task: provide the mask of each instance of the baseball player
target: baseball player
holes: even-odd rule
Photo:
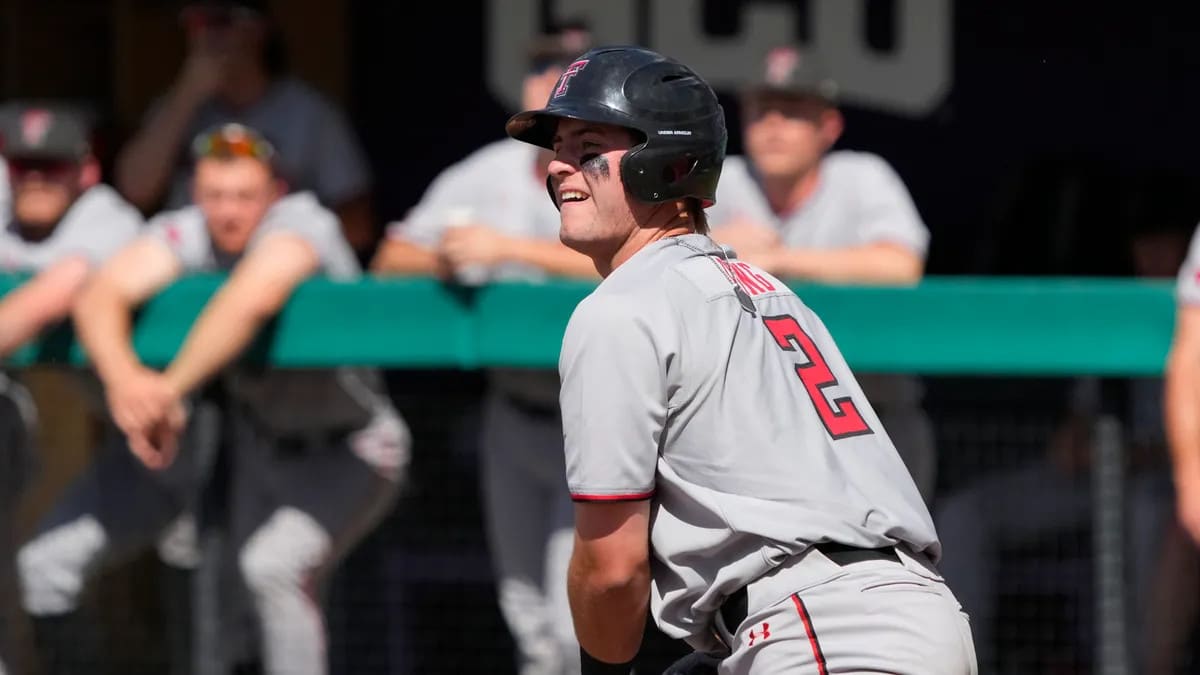
[[[769,50],[760,79],[740,94],[745,155],[726,158],[715,206],[707,213],[717,242],[731,246],[740,258],[781,277],[830,283],[911,284],[921,279],[930,236],[901,179],[882,157],[866,152],[830,150],[841,134],[845,122],[837,106],[837,86],[812,55],[787,46]],[[927,503],[932,497],[937,469],[933,427],[920,405],[923,390],[916,377],[859,373],[859,382],[890,433]]]
[[[714,199],[727,139],[723,112],[712,89],[690,68],[637,46],[590,50],[567,68],[544,108],[516,114],[506,125],[510,136],[554,151],[549,186],[560,212],[562,242],[592,258],[604,281],[576,307],[564,335],[559,367],[568,484],[577,509],[568,591],[585,673],[628,673],[642,634],[647,602],[663,632],[686,640],[700,652],[672,668],[672,672],[777,673],[887,672],[964,674],[976,671],[967,619],[934,567],[941,550],[928,511],[892,443],[820,319],[776,277],[731,255],[708,237],[704,210]]]
[[[7,162],[0,162],[4,182],[0,194],[0,273],[30,275],[26,281],[0,299],[0,359],[4,359],[48,328],[68,318],[72,302],[93,268],[135,236],[142,223],[141,215],[101,181],[100,167],[91,150],[89,125],[84,116],[68,107],[17,102],[0,110],[0,130]],[[12,519],[20,495],[35,465],[36,410],[28,393],[13,375],[0,374],[0,603],[0,671],[12,651],[9,642],[13,634],[7,625],[16,606],[17,588],[14,564],[15,545]],[[10,193],[14,198],[11,211],[7,200]]]
[[[579,672],[578,655],[566,595],[566,572],[573,538],[571,501],[563,479],[562,431],[558,407],[559,379],[555,370],[495,368],[488,371],[489,384],[480,431],[481,475],[485,522],[496,581],[499,607],[515,643],[521,675],[563,675]],[[445,276],[466,284],[515,279],[541,281],[551,276],[597,278],[592,261],[558,241],[558,213],[546,198],[546,168],[551,152],[506,138],[484,147],[443,171],[403,221],[391,226],[373,266],[376,272]],[[544,103],[566,66],[587,47],[579,29],[541,37],[532,44],[523,89],[524,108]]]
[[[148,232],[115,255],[83,292],[74,315],[78,333],[103,382],[110,411],[134,455],[153,473],[173,467],[188,416],[187,398],[215,379],[229,393],[224,432],[232,449],[231,536],[240,572],[257,615],[267,673],[322,673],[327,671],[320,585],[339,558],[387,512],[408,459],[409,429],[387,400],[375,372],[352,369],[276,370],[233,365],[262,326],[282,309],[296,286],[315,275],[351,280],[359,274],[357,261],[342,235],[335,216],[305,192],[286,195],[273,174],[274,148],[255,132],[239,125],[226,125],[197,137],[192,149],[196,160],[195,206],[160,214],[148,223]],[[157,493],[130,494],[127,468],[111,462],[97,466],[71,490],[65,503],[73,518],[58,512],[20,552],[26,609],[37,615],[54,615],[73,610],[85,577],[131,544],[139,524],[160,528],[179,506]],[[179,352],[161,373],[142,366],[130,345],[128,322],[134,308],[183,274],[220,271],[230,275],[190,329]]]

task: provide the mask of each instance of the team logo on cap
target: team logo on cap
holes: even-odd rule
[[[582,70],[585,68],[589,61],[585,59],[574,62],[568,66],[560,77],[559,81],[552,98],[557,98],[563,95],[567,92],[569,81]]]
[[[52,115],[48,110],[34,109],[23,113],[21,120],[21,132],[24,143],[29,146],[40,146],[44,141],[52,122]]]
[[[771,50],[768,54],[765,61],[766,69],[765,79],[769,84],[776,85],[786,84],[791,78],[801,62],[801,55],[797,49],[790,47],[779,47]]]

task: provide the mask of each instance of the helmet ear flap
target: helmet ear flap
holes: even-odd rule
[[[694,188],[694,173],[700,163],[700,158],[689,152],[678,152],[663,148],[649,149],[644,145],[626,154],[621,161],[622,177],[630,193],[640,201],[651,202],[660,202],[687,196]]]

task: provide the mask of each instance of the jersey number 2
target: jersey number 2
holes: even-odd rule
[[[763,317],[764,323],[780,348],[790,352],[798,350],[807,358],[807,362],[795,365],[795,371],[805,388],[818,415],[833,440],[873,433],[849,396],[833,399],[826,398],[824,389],[839,384],[812,338],[806,333],[795,318],[789,315]]]

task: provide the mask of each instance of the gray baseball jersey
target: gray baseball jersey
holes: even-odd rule
[[[653,555],[652,609],[662,630],[673,637],[699,636],[724,597],[815,543],[831,541],[870,549],[903,543],[936,559],[941,553],[932,520],[906,468],[821,320],[779,280],[740,260],[722,258],[721,249],[705,236],[687,235],[654,242],[622,264],[576,307],[564,336],[560,364],[568,486],[577,502],[653,498],[651,536]]]
[[[137,235],[143,223],[142,215],[107,185],[99,184],[85,191],[66,212],[50,236],[40,241],[28,241],[19,234],[16,223],[6,216],[6,225],[0,232],[0,272],[35,272],[69,255],[83,255],[95,265],[113,254]]]
[[[370,188],[371,176],[365,155],[346,118],[330,101],[306,83],[294,78],[283,78],[273,83],[261,100],[244,109],[234,110],[213,99],[205,104],[195,113],[185,139],[189,144],[196,134],[225,123],[237,122],[257,130],[276,146],[280,172],[294,191],[313,191],[324,205],[335,207],[346,200],[363,194]],[[177,208],[191,203],[192,160],[187,148],[179,157],[180,164],[174,175],[166,203],[166,208]]]
[[[482,223],[506,235],[558,241],[560,225],[559,213],[548,196],[545,185],[534,175],[537,147],[506,138],[487,145],[446,169],[433,181],[419,202],[402,220],[389,226],[388,236],[429,248],[436,246],[446,230],[462,222]],[[555,371],[498,368],[489,370],[490,381],[497,387],[528,401],[551,406],[557,402],[559,381]],[[492,269],[482,271],[481,280],[513,280],[544,281],[548,275],[538,267],[516,263],[503,263]]]
[[[384,403],[383,385],[376,371],[358,368],[318,369],[279,369],[253,370],[234,367],[227,375],[231,390],[247,403],[267,428],[279,434],[298,434],[320,429],[356,429],[365,427],[373,415]],[[358,262],[341,232],[337,216],[319,204],[315,196],[307,191],[284,196],[269,210],[248,244],[249,251],[271,233],[286,232],[300,236],[312,246],[320,258],[319,275],[344,281],[361,275]],[[147,235],[164,243],[177,255],[186,273],[229,272],[239,260],[215,250],[201,211],[195,205],[157,215],[149,222]]]

